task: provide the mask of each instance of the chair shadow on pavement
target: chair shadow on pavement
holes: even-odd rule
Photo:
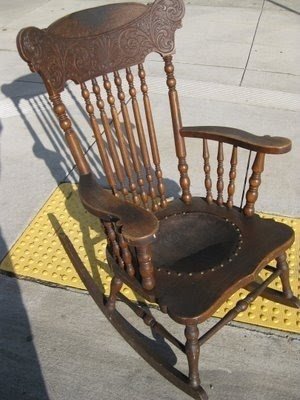
[[[0,373],[0,400],[32,400],[34,399],[45,400],[49,399],[46,387],[40,365],[28,316],[22,298],[22,296],[17,279],[12,279],[4,275],[0,274]],[[8,253],[8,249],[0,229],[0,246],[2,254]],[[0,122],[0,145],[1,141],[2,126]],[[0,182],[1,180],[1,162],[0,164]]]
[[[4,336],[9,343],[2,350],[6,359],[5,363],[0,363],[0,381],[7,374],[6,385],[0,385],[0,400],[36,399],[43,400],[48,398],[47,392],[35,348],[26,311],[22,302],[17,280],[2,278],[0,274],[0,284],[3,288],[1,296],[10,296],[2,305],[1,318],[4,318]],[[36,74],[28,74],[11,83],[2,86],[1,90],[13,103],[27,130],[33,138],[32,150],[35,157],[43,161],[54,179],[58,184],[66,182],[73,178],[74,164],[64,143],[64,139],[57,121],[51,109],[46,92],[42,83],[36,81]],[[103,267],[103,263],[100,263],[94,249],[96,239],[90,236],[90,230],[99,230],[99,237],[103,236],[99,222],[95,219],[89,219],[89,223],[82,219],[82,213],[75,207],[69,207],[68,197],[62,186],[61,190],[64,195],[67,212],[73,218],[78,221],[84,242],[83,242],[94,280],[103,289],[99,269]],[[101,184],[107,187],[107,182],[99,167],[101,163],[98,156],[94,150],[94,140],[89,142],[84,133],[81,122],[85,122],[88,128],[87,114],[81,104],[77,101],[72,88],[67,87],[67,95],[78,111],[72,115],[69,108],[69,114],[74,128],[79,136],[88,155],[89,161]],[[162,339],[152,332],[153,339],[148,338],[149,347],[159,348],[171,364],[176,364],[176,357],[168,344]],[[167,190],[170,195],[178,195],[180,185],[169,179],[165,179]],[[6,254],[8,250],[2,238],[2,248]],[[10,392],[19,388],[21,392],[17,396]],[[13,385],[17,378],[20,383],[19,385]],[[23,100],[27,101],[25,107],[21,104]],[[13,353],[8,347],[14,347]],[[13,261],[10,259],[11,264],[13,272]],[[49,220],[49,230],[52,224]]]

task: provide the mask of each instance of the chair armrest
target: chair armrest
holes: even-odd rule
[[[233,128],[225,127],[200,126],[198,127],[185,127],[181,128],[180,133],[182,137],[190,137],[208,139],[227,143],[244,148],[246,149],[268,154],[280,154],[289,152],[291,150],[292,144],[290,140],[282,137],[258,136],[245,131]]]
[[[107,190],[103,189],[92,174],[85,175],[81,175],[79,183],[79,195],[84,206],[89,212],[105,221],[116,222],[119,227],[122,227],[122,234],[128,243],[135,246],[149,244],[155,239],[159,224],[158,219],[150,212],[125,200],[122,200],[116,197]]]

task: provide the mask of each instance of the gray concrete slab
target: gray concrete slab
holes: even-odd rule
[[[291,93],[300,93],[300,75],[295,75],[291,73],[285,73],[271,72],[252,70],[248,68],[243,79],[242,86],[266,89],[270,89],[278,91],[286,92]]]
[[[1,331],[0,348],[0,400],[83,400],[117,400],[126,398],[134,400],[187,400],[189,397],[171,385],[142,360],[123,340],[104,317],[88,295],[44,286],[26,281],[22,281],[0,276],[0,327]],[[278,332],[256,331],[228,325],[202,348],[200,368],[203,384],[209,395],[211,400],[298,400],[299,390],[298,372],[300,357],[300,340],[296,336]],[[180,353],[173,354],[169,345],[164,342],[157,342],[142,323],[137,326],[149,337],[153,351],[159,350],[172,363],[185,373],[187,368],[185,357]],[[171,323],[166,316],[154,311],[154,315],[183,341],[183,329],[181,325]],[[118,304],[119,309],[132,324],[137,318],[122,304]],[[201,327],[202,332],[217,321],[213,319]]]
[[[244,76],[243,87],[239,88],[261,9],[262,1],[249,0],[242,3],[235,1],[189,2],[183,28],[178,32],[176,64],[184,120],[184,124],[214,124],[236,126],[260,134],[281,134],[297,139],[299,100],[295,83],[299,75],[290,75],[295,65],[294,60],[287,60],[285,67],[286,73],[270,77],[268,72],[249,69]],[[78,9],[95,6],[100,2],[93,0],[86,2],[69,0],[59,3],[55,0],[46,3],[37,1],[23,8],[18,4],[1,3],[0,8],[5,11],[0,34],[0,43],[2,58],[0,81],[1,86],[0,105],[0,115],[2,119],[1,146],[1,179],[0,212],[3,240],[3,249],[9,248],[60,181],[64,179],[73,166],[58,129],[45,99],[38,75],[29,73],[27,66],[19,57],[15,48],[15,37],[18,30],[27,25],[45,26],[58,17]],[[271,161],[271,169],[277,171],[273,178],[265,180],[259,203],[262,210],[297,215],[298,211],[297,201],[298,181],[295,166],[298,145],[296,140],[294,152],[286,159],[286,170],[290,170],[291,178],[287,183],[287,189],[275,197],[268,195],[282,161]],[[282,29],[288,39],[288,51],[295,43],[293,37],[298,34],[294,14],[274,6],[266,10],[266,17],[262,14],[263,24],[253,44],[272,46],[269,30],[274,28],[273,19],[288,27]],[[162,151],[162,159],[172,192],[177,193],[177,184],[171,183],[177,180],[175,159],[171,161],[167,153],[172,143],[170,128],[164,122],[168,113],[167,97],[162,101],[162,89],[154,90],[153,101],[158,112],[164,121],[158,123],[160,136],[166,144]],[[77,110],[71,98],[67,95],[67,104],[87,150],[93,139],[81,109]],[[162,67],[157,58],[150,55],[149,75],[155,77],[161,76]],[[196,171],[199,154],[190,155],[192,171]],[[34,111],[36,105],[44,111],[39,119]],[[92,161],[96,156],[96,150],[92,147],[89,151]],[[289,208],[285,207],[285,196],[290,199]],[[266,56],[262,53],[260,63],[266,63]],[[193,188],[198,194],[200,185],[193,184]],[[61,155],[57,155],[58,147],[63,149]],[[200,180],[200,172],[194,176]],[[95,160],[92,165],[97,169]]]
[[[242,2],[238,0],[188,0],[187,3],[189,5],[203,6],[218,7],[226,7],[245,8],[261,8],[263,1],[264,0],[243,0]]]
[[[278,7],[264,10],[258,28],[248,66],[251,69],[261,70],[273,72],[288,73],[300,76],[299,66],[300,60],[300,52],[296,50],[300,40],[299,21],[299,15],[293,13],[288,11],[278,11]]]
[[[221,125],[238,127],[258,134],[272,134],[290,137],[294,140],[294,149],[289,155],[268,157],[258,204],[259,210],[299,216],[300,184],[298,170],[300,146],[298,130],[300,119],[299,94],[298,43],[300,28],[297,22],[299,7],[298,0],[265,1],[255,0],[188,0],[183,29],[178,32],[176,66],[184,125]],[[0,276],[0,400],[73,400],[144,399],[183,399],[187,397],[155,373],[117,334],[86,295]],[[0,260],[61,180],[77,180],[77,173],[71,173],[73,165],[51,112],[38,76],[31,74],[16,52],[15,37],[20,28],[30,25],[46,26],[55,19],[73,11],[106,3],[106,0],[59,0],[20,2],[0,1],[0,119],[0,222]],[[298,379],[300,341],[295,336],[262,330],[256,333],[238,325],[227,327],[202,349],[201,366],[203,383],[212,400],[283,400],[298,400],[300,389]],[[156,58],[151,56],[149,64],[149,85],[161,151],[162,164],[170,195],[178,195],[176,158],[169,155],[173,146],[167,96],[158,80],[162,69]],[[93,138],[82,109],[75,104],[71,94],[77,90],[72,84],[64,97],[93,167],[101,178]],[[187,144],[193,194],[202,194],[201,148],[191,139]],[[159,349],[171,360],[175,360],[168,346],[164,345]],[[186,372],[185,358],[178,356],[177,366]],[[171,331],[182,338],[182,331],[178,325],[171,325]],[[119,305],[131,322],[133,317],[123,306]],[[246,157],[241,151],[239,164],[245,164]],[[284,183],[284,189],[278,189],[278,176]],[[153,348],[159,346],[153,341]]]
[[[5,26],[9,24],[13,20],[15,20],[16,16],[20,16],[20,11],[22,8],[22,14],[26,14],[31,12],[44,3],[42,0],[32,0],[29,2],[25,2],[22,0],[13,0],[15,1],[2,0],[0,4],[0,26]]]
[[[256,25],[259,14],[258,10],[254,8],[246,8],[242,10],[243,19],[239,18],[241,12],[240,8],[223,7],[218,7],[217,10],[213,7],[200,7],[191,5],[186,11],[186,25],[189,29],[182,29],[178,32],[177,53],[177,61],[214,66],[219,66],[243,68],[246,63]]]
[[[180,82],[181,79],[186,79],[196,81],[200,81],[215,82],[233,85],[237,86],[240,82],[243,74],[244,68],[235,67],[237,68],[220,66],[210,65],[203,65],[194,63],[179,61],[177,59],[178,52],[174,57],[174,63],[176,70],[176,79]],[[151,55],[147,61],[147,76],[156,76],[161,77],[163,69],[162,68],[162,61],[160,55]]]
[[[268,10],[268,9],[275,10],[279,12],[289,12],[300,15],[300,5],[298,0],[279,0],[281,1],[275,0],[266,0],[264,7],[264,8]]]

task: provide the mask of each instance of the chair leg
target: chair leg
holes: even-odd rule
[[[111,282],[111,285],[110,294],[108,298],[106,306],[109,312],[113,312],[115,310],[115,306],[118,292],[120,291],[123,285],[123,283],[121,279],[119,277],[115,276],[114,276]]]
[[[188,361],[189,369],[189,377],[190,385],[195,388],[200,386],[200,380],[199,371],[198,364],[199,366],[200,345],[198,340],[199,338],[199,330],[196,324],[194,325],[187,325],[185,329],[185,336],[187,340],[186,343],[185,348]]]
[[[277,264],[277,268],[282,271],[280,277],[281,281],[283,290],[283,294],[285,297],[289,299],[293,297],[293,293],[290,285],[289,274],[289,268],[286,260],[287,258],[286,253],[282,253],[277,259],[276,257]]]

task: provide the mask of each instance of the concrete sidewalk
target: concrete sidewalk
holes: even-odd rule
[[[177,35],[176,71],[184,125],[218,125],[238,127],[254,133],[286,136],[293,140],[293,151],[287,155],[268,158],[258,205],[258,210],[296,216],[300,214],[299,142],[300,104],[300,6],[297,0],[191,0],[186,2],[186,14],[182,28]],[[0,400],[119,399],[127,397],[134,399],[183,399],[184,395],[168,384],[146,365],[118,336],[100,314],[88,296],[11,279],[0,276],[1,298],[0,327],[1,331]],[[107,0],[23,1],[15,0],[0,2],[0,119],[0,259],[4,256],[55,188],[59,182],[76,180],[77,176],[57,124],[50,111],[43,86],[38,76],[31,73],[16,51],[15,38],[21,28],[31,25],[45,27],[55,19],[79,9],[105,4]],[[203,382],[212,399],[260,399],[298,399],[300,390],[297,371],[299,367],[299,341],[282,335],[249,332],[246,328],[228,327],[202,351]],[[169,157],[169,149],[173,146],[166,91],[162,89],[162,66],[156,56],[150,56],[147,62],[150,93],[157,122],[163,170],[170,180],[171,193],[175,194],[177,177],[176,160]],[[75,85],[70,85],[65,96],[76,129],[80,135],[94,167],[98,164],[92,135],[83,112],[74,101]],[[188,144],[193,193],[198,194],[200,145],[197,149],[193,142]],[[134,378],[138,382],[134,385],[127,385]],[[149,394],[145,395],[146,385],[150,385]],[[123,359],[122,369],[118,357]],[[179,359],[179,367],[185,363]]]
[[[300,54],[298,47],[300,40],[299,16],[300,8],[297,1],[280,1],[278,5],[267,0],[212,0],[188,1],[183,26],[177,33],[176,72],[184,125],[219,125],[236,127],[258,134],[282,135],[293,139],[293,151],[287,155],[268,157],[259,198],[258,209],[262,211],[299,216],[300,175],[296,169],[299,160]],[[45,27],[55,19],[72,11],[105,3],[107,0],[70,1],[47,1],[36,0],[28,2],[14,1],[2,1],[0,5],[0,38],[1,64],[0,68],[1,168],[0,216],[1,228],[0,258],[4,255],[40,208],[59,182],[72,178],[77,179],[77,175],[68,176],[73,167],[73,162],[64,144],[64,140],[48,104],[44,88],[37,74],[30,73],[28,67],[20,58],[16,50],[15,39],[18,31],[25,26],[34,25]],[[147,64],[150,91],[162,152],[161,156],[164,175],[177,183],[178,178],[175,158],[170,158],[169,150],[173,146],[166,91],[161,63],[157,57],[150,55]],[[65,97],[75,128],[79,133],[91,159],[96,159],[96,149],[92,146],[93,138],[82,108],[78,109],[72,98],[74,89],[71,85]],[[199,163],[200,150],[193,141],[188,141],[189,149],[188,160],[192,177],[192,191],[197,194],[200,186]],[[284,180],[284,187],[277,190],[274,197],[274,189],[280,176],[290,178]],[[42,112],[37,113],[38,107]]]
[[[159,400],[186,400],[191,399],[164,379],[139,357],[135,351],[122,339],[102,314],[88,295],[44,286],[34,283],[5,277],[0,280],[0,310],[1,328],[0,353],[1,357],[0,370],[0,400]],[[254,331],[239,326],[227,326],[201,348],[200,370],[203,385],[211,400],[299,400],[299,378],[300,344],[299,336],[282,334],[280,332]],[[167,342],[158,340],[150,335],[151,345],[154,351],[158,350],[172,363],[177,362],[176,367],[187,373],[186,357],[178,351],[174,357]],[[166,325],[179,339],[184,340],[182,326],[171,322],[166,315],[154,312],[159,321]],[[118,307],[131,323],[136,322],[136,316],[125,306],[118,303]],[[140,321],[138,327],[144,334],[149,335],[149,329]],[[200,326],[203,333],[215,320]]]

